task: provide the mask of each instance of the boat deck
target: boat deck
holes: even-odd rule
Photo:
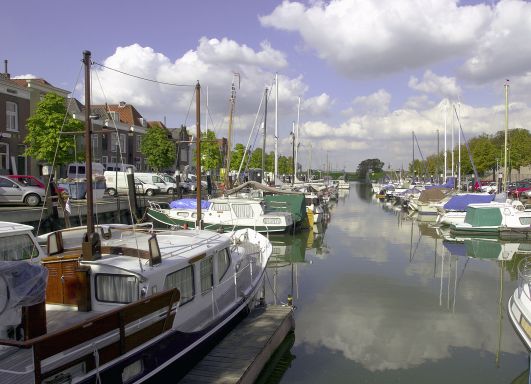
[[[288,333],[294,329],[293,308],[288,306],[268,306],[267,308],[255,310],[230,333],[181,380],[179,384],[218,383],[253,383],[269,359],[285,338]]]

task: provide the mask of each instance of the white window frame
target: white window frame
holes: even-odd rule
[[[120,145],[121,153],[126,153],[126,135],[124,134],[119,134]],[[116,150],[117,136],[116,134],[112,134],[111,137],[111,151],[113,152],[117,152]]]
[[[18,104],[14,102],[10,101],[6,101],[6,131],[14,132],[18,132],[19,131],[18,124]],[[10,106],[13,106],[14,111],[10,110]]]

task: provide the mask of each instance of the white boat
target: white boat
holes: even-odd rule
[[[176,381],[191,367],[191,362],[206,352],[218,338],[227,331],[249,311],[264,282],[265,271],[272,249],[270,241],[258,232],[247,228],[225,234],[202,230],[186,231],[154,231],[152,226],[94,225],[91,167],[87,167],[87,226],[57,231],[39,237],[45,244],[46,254],[37,244],[30,227],[0,222],[0,328],[0,376],[3,384],[34,383],[123,383],[161,382],[170,377]],[[90,90],[90,52],[85,51],[83,60],[86,68],[86,89]],[[90,94],[85,109],[85,135],[90,138]],[[91,164],[90,143],[85,154],[87,164]]]
[[[259,232],[267,233],[276,232],[284,232],[293,230],[294,223],[291,213],[274,211],[270,212],[265,212],[265,205],[263,201],[255,199],[249,199],[230,197],[232,198],[225,198],[221,197],[208,200],[208,207],[203,209],[201,214],[205,229],[216,230],[222,229],[229,230],[245,228],[252,228]],[[196,208],[171,208],[158,202],[150,202],[150,206],[147,213],[150,218],[167,225],[181,227],[185,225],[191,228],[195,227],[195,223],[197,218]]]
[[[521,260],[518,266],[518,285],[508,302],[508,313],[512,324],[517,334],[521,339],[526,347],[531,353],[531,267],[531,257],[528,257]]]
[[[494,200],[495,195],[484,193],[478,194],[458,194],[453,196],[444,204],[437,207],[438,214],[437,223],[444,225],[449,225],[463,223],[466,215],[466,209],[470,204],[481,203],[488,203]]]
[[[531,230],[531,212],[524,210],[523,204],[519,201],[509,201],[505,203],[496,203],[496,202],[481,204],[472,204],[468,205],[464,222],[459,224],[451,225],[450,233],[454,236],[499,236],[502,230],[508,238],[512,231],[515,234],[524,234]]]
[[[46,237],[47,257],[40,256],[42,267],[49,273],[46,288],[46,305],[24,307],[4,298],[12,296],[14,291],[31,293],[33,278],[16,286],[10,273],[13,264],[18,264],[19,274],[26,274],[40,264],[24,262],[28,255],[13,249],[0,271],[3,292],[7,292],[0,301],[9,314],[0,314],[0,371],[3,383],[57,382],[68,376],[70,382],[139,382],[175,371],[175,376],[183,373],[179,362],[196,354],[223,330],[247,313],[262,285],[266,266],[273,249],[269,240],[252,229],[243,229],[226,235],[208,231],[160,231],[123,225],[95,226],[102,239],[99,253],[91,259],[80,246],[87,227],[53,232]],[[14,237],[0,235],[0,247],[5,260],[7,246],[11,247]],[[26,232],[27,245],[36,245],[30,231]],[[12,224],[1,223],[0,228],[6,228]],[[13,322],[18,312],[18,324]]]

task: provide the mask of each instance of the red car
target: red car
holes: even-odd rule
[[[36,177],[31,175],[7,175],[7,177],[16,181],[24,185],[38,187],[45,189],[46,189],[46,187],[44,183]],[[64,188],[57,187],[57,184],[56,186],[59,194],[63,192]]]
[[[517,182],[514,188],[509,189],[509,190],[508,194],[513,197],[517,199],[521,197],[523,193],[531,189],[531,183],[527,182]]]

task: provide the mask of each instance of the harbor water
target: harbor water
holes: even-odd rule
[[[370,189],[362,184],[351,184],[351,191],[341,191],[339,200],[331,205],[329,222],[311,231],[293,235],[273,236],[274,256],[269,266],[266,282],[266,299],[268,303],[283,303],[291,294],[295,308],[295,333],[282,355],[269,367],[270,377],[263,382],[301,383],[528,383],[528,353],[512,327],[507,315],[507,302],[517,286],[517,265],[523,254],[506,255],[504,260],[481,257],[494,252],[493,246],[481,247],[474,254],[462,244],[445,243],[431,223],[421,222],[405,212],[373,198]]]

